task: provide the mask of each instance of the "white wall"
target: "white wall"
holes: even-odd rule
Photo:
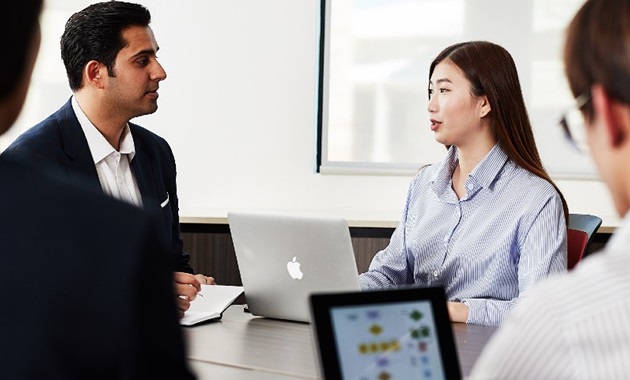
[[[152,0],[140,2],[148,6],[153,15],[153,28],[161,49],[158,56],[169,76],[161,87],[158,113],[135,120],[170,141],[177,160],[181,217],[224,217],[229,210],[255,209],[261,211],[310,213],[340,215],[352,220],[397,222],[403,205],[410,177],[386,176],[319,175],[315,171],[319,19],[319,0],[192,0],[188,1]],[[15,130],[0,142],[0,149],[20,132],[59,107],[70,96],[58,52],[58,39],[70,11],[77,10],[91,2],[74,0],[70,7],[62,0],[48,0],[49,11],[43,20],[45,39],[26,110]],[[605,188],[599,181],[565,181],[557,181],[568,200],[572,212],[591,213],[603,216],[607,225],[616,225],[617,219]]]

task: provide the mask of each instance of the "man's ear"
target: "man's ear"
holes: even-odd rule
[[[94,60],[90,60],[85,66],[84,71],[84,80],[87,84],[91,84],[99,89],[103,88],[103,82],[104,84],[103,78],[105,75],[104,70],[106,70],[106,67],[100,63]]]
[[[612,98],[607,92],[601,84],[592,85],[591,94],[595,116],[600,119],[607,136],[607,139],[611,147],[615,148],[620,146],[628,139],[630,130],[630,110],[628,106]]]
[[[489,102],[487,98],[488,97],[484,95],[482,98],[482,100],[480,112],[480,117],[482,118],[486,116],[490,113],[491,109],[490,103]]]

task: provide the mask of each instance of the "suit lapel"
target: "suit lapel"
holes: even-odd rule
[[[92,155],[85,135],[71,105],[71,99],[56,113],[61,132],[64,152],[69,158],[67,166],[68,175],[70,181],[82,183],[96,190],[103,191],[98,176]],[[147,149],[142,145],[147,142],[142,140],[140,134],[134,133],[134,126],[130,125],[135,145],[136,153],[131,163],[131,169],[137,182],[142,197],[144,209],[161,210],[160,203],[165,199],[159,199],[157,192],[156,178],[153,165]]]
[[[144,143],[138,134],[133,134],[134,130],[133,126],[130,126],[132,135],[134,139],[134,143],[136,152],[134,158],[131,163],[131,169],[136,179],[143,201],[143,207],[146,209],[152,209],[155,211],[159,211],[161,201],[158,196],[156,188],[156,180],[151,159],[145,150],[143,146]]]
[[[79,181],[96,190],[102,190],[101,186],[91,152],[86,138],[69,100],[57,113],[57,120],[60,127],[64,152],[69,158],[67,169],[71,181]]]

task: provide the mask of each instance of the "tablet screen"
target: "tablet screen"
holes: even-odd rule
[[[443,287],[410,288],[357,292],[314,294],[310,296],[314,336],[316,340],[320,362],[320,374],[327,380],[345,379],[366,380],[426,379],[461,379],[460,371]]]
[[[431,303],[427,301],[357,306],[338,306],[330,310],[336,345],[338,351],[343,379],[444,379],[441,355]]]

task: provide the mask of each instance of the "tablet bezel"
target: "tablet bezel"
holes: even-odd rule
[[[435,326],[438,337],[444,375],[446,379],[461,379],[461,372],[450,320],[448,314],[445,294],[443,287],[428,287],[420,288],[414,287],[372,291],[333,293],[322,293],[312,294],[309,298],[313,336],[316,343],[320,374],[324,379],[330,380],[341,379],[341,365],[336,345],[330,310],[335,307],[381,305],[409,302],[426,301],[431,303],[434,315]]]

